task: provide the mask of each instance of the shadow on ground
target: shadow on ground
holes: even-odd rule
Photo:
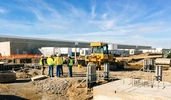
[[[31,81],[31,79],[18,79],[14,82],[17,83],[26,83]]]
[[[0,100],[29,100],[21,97],[20,97],[12,95],[0,95]]]

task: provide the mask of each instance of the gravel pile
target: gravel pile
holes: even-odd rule
[[[63,95],[65,95],[66,94],[68,89],[71,87],[72,83],[77,81],[79,80],[73,79],[58,78],[48,78],[48,79],[40,81],[38,81],[34,82],[35,86],[37,87],[39,92],[44,92],[52,94]]]

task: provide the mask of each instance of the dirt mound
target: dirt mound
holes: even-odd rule
[[[88,99],[86,98],[91,98],[92,96],[93,95],[88,95],[86,92],[86,83],[82,83],[81,88],[76,88],[76,86],[85,78],[78,78],[80,77],[76,78],[75,77],[73,78],[59,78],[53,77],[55,78],[49,78],[44,80],[33,82],[33,83],[37,89],[39,93],[45,93],[43,94],[53,95],[51,99],[48,99],[49,100],[55,100],[55,97],[54,96],[62,98],[60,99],[63,100],[67,100],[65,99],[74,100],[80,100],[80,98],[82,98],[81,100]],[[50,97],[49,96],[45,96],[45,95],[41,98],[45,98],[47,99],[46,97]]]
[[[32,69],[24,68],[25,69],[21,69],[16,72],[16,77],[19,79],[27,79],[40,74],[40,70],[36,69]]]
[[[93,100],[93,91],[91,91],[87,92],[86,89],[86,82],[83,82],[77,89],[76,86],[78,86],[79,82],[76,82],[73,84],[72,85],[69,89],[68,88],[67,95],[69,98],[69,100]]]
[[[85,82],[83,83],[77,88],[76,87],[84,78],[75,77],[69,78],[59,78],[53,77],[55,78],[48,78],[44,80],[37,81],[33,81],[21,83],[20,82],[11,84],[0,84],[0,94],[7,95],[16,95],[14,96],[20,97],[31,100],[91,100],[92,98],[92,92],[88,94],[87,95],[86,88],[86,84]],[[5,98],[3,98],[3,100],[7,99]]]
[[[40,92],[45,92],[55,94],[62,95],[66,94],[66,92],[73,82],[72,80],[68,80],[63,78],[49,78],[47,79],[42,81],[36,82],[35,83],[36,87],[38,88]]]

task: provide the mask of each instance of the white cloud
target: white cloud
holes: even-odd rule
[[[105,13],[102,15],[102,17],[105,21],[107,19],[107,15],[109,14]]]
[[[2,12],[2,14],[7,12],[7,11],[1,8],[0,9],[0,15]]]
[[[96,6],[94,4],[91,9],[91,14],[93,20],[96,16],[95,11]]]
[[[76,17],[81,17],[83,15],[81,15],[83,11],[81,9],[77,8],[73,5],[67,2],[61,1],[64,6],[64,9],[65,7],[68,11],[68,13],[67,11],[68,15],[72,15],[73,17],[71,18]]]
[[[169,48],[171,41],[168,39],[162,39],[152,38],[144,37],[136,35],[137,36],[133,36],[126,40],[127,44],[128,43],[139,45],[146,45],[144,46],[148,45],[146,46],[158,47]]]
[[[91,20],[90,23],[94,24],[101,28],[102,30],[106,30],[115,28],[116,27],[115,22],[115,20],[101,20],[99,21]]]
[[[143,19],[146,19],[153,18],[161,16],[163,16],[163,14],[167,11],[169,10],[167,9],[163,9],[161,10],[151,14]]]
[[[74,16],[80,16],[79,11],[73,6],[72,6],[69,8],[71,12],[72,12]]]
[[[157,26],[150,26],[148,27],[141,27],[132,31],[134,33],[152,33],[160,31],[162,28],[163,27]]]

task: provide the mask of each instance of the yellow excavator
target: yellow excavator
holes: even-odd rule
[[[124,68],[124,63],[123,61],[119,61],[114,58],[114,54],[111,54],[108,50],[108,45],[107,43],[99,42],[92,42],[94,43],[90,43],[90,46],[92,49],[91,55],[89,55],[85,56],[85,61],[88,65],[88,63],[92,63],[96,65],[96,69],[100,68],[99,69],[101,70],[103,66],[102,65],[106,63],[109,63],[110,65],[110,70],[112,71],[117,69],[118,68]]]

